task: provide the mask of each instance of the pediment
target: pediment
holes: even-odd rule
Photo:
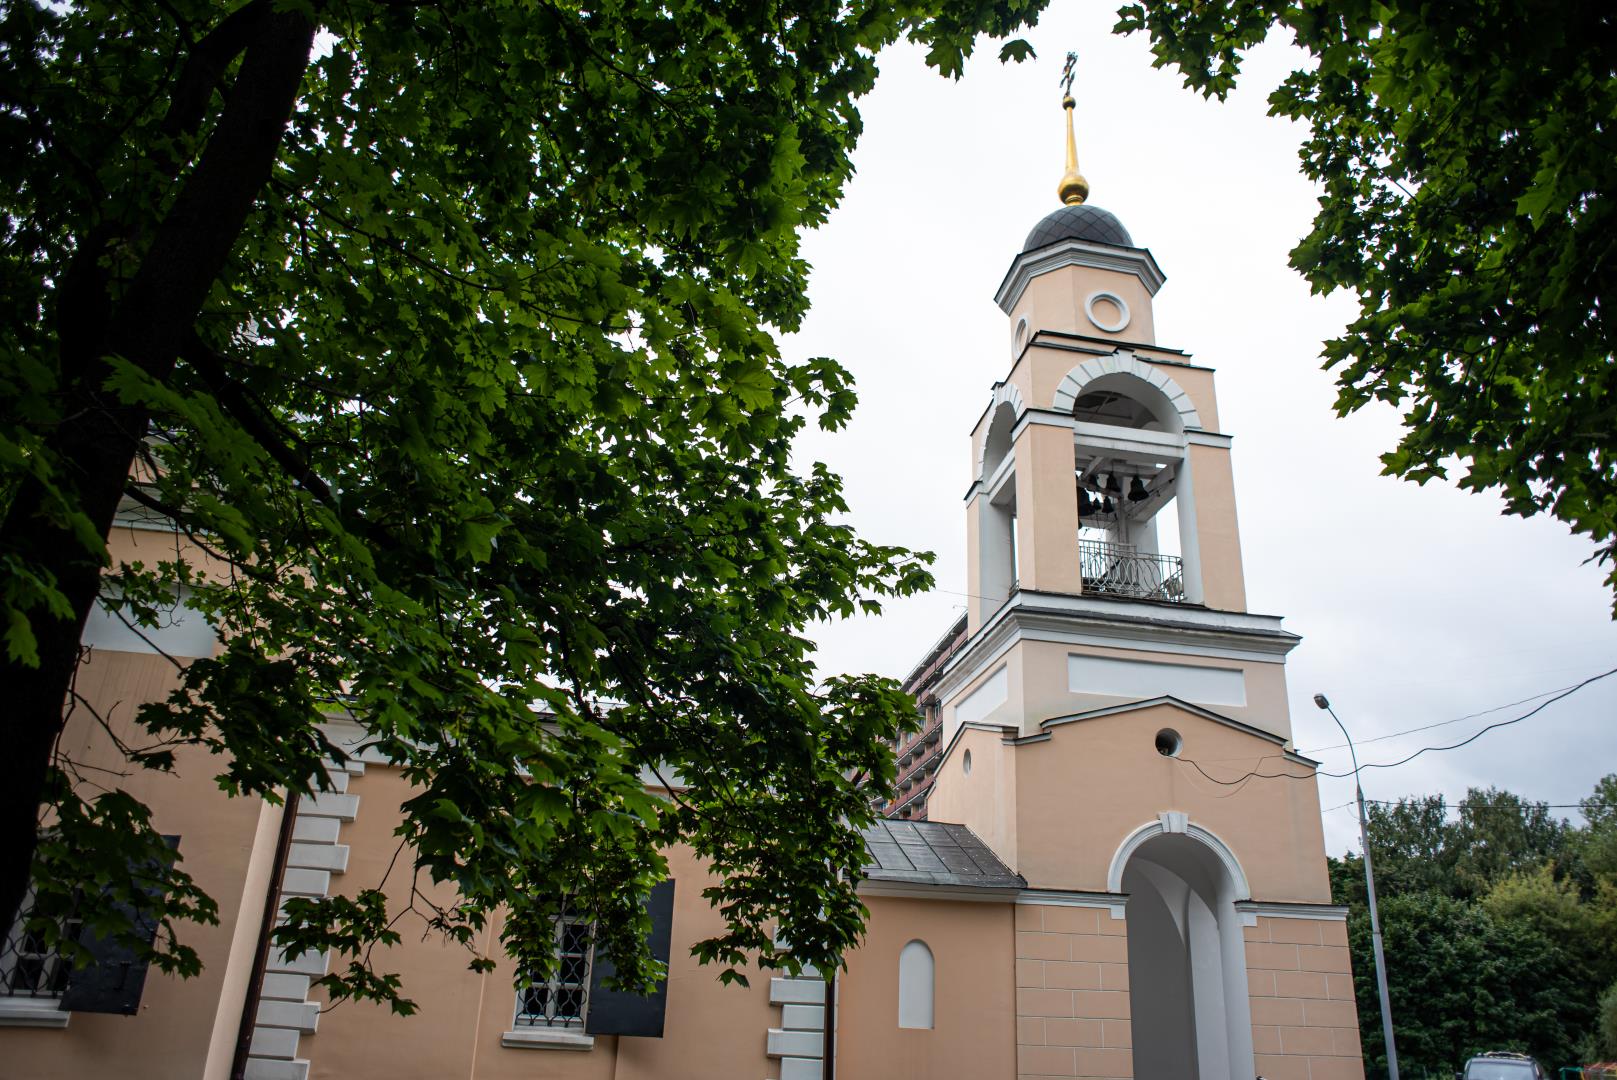
[[[1285,748],[1286,740],[1281,736],[1170,695],[1160,696],[1053,717],[1040,722],[1041,733],[1016,740],[1020,743],[1051,738],[1054,729],[1067,725],[1149,709],[1166,708],[1230,728],[1282,748],[1287,759],[1316,768],[1320,763]]]

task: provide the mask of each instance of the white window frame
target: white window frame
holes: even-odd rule
[[[557,962],[555,970],[547,980],[534,982],[530,987],[516,989],[511,1029],[502,1035],[502,1044],[507,1047],[588,1050],[593,1048],[594,1039],[583,1031],[589,1008],[589,992],[594,960],[593,940],[586,938],[582,951],[567,948],[569,930],[581,926],[588,935],[591,923],[587,920],[563,916],[556,920],[552,945]],[[577,1015],[556,1016],[556,1003],[567,991],[577,991],[580,1003]],[[543,1012],[526,1011],[525,1006],[534,992],[544,992]],[[565,978],[568,960],[581,960],[576,979]]]
[[[24,926],[35,905],[35,891],[31,884],[21,903],[16,922],[8,929],[4,942],[0,947],[0,1026],[66,1027],[71,1014],[60,1007],[70,970],[68,962],[56,949],[25,949],[29,936]],[[25,988],[16,986],[19,963],[24,959],[40,962],[39,972]],[[67,919],[63,935],[76,933],[78,920]],[[51,989],[51,985],[60,982],[59,987]]]

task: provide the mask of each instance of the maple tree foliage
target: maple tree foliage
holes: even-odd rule
[[[1617,592],[1617,329],[1608,311],[1617,277],[1617,126],[1617,15],[1599,0],[1547,5],[1518,0],[1447,4],[1401,0],[1147,0],[1122,6],[1117,31],[1148,33],[1157,65],[1178,67],[1189,86],[1222,99],[1238,80],[1242,55],[1275,30],[1291,36],[1311,59],[1270,95],[1271,113],[1306,124],[1302,171],[1322,189],[1313,229],[1292,251],[1292,264],[1321,292],[1349,289],[1360,299],[1359,315],[1323,352],[1327,367],[1337,370],[1339,415],[1381,400],[1403,410],[1404,435],[1382,458],[1386,473],[1422,482],[1456,473],[1461,488],[1497,491],[1513,515],[1551,514],[1593,540]]]
[[[894,774],[887,743],[913,710],[891,680],[816,673],[806,627],[930,585],[926,556],[863,541],[847,527],[839,479],[820,466],[793,468],[792,439],[806,422],[839,428],[856,402],[848,373],[831,359],[786,362],[773,335],[798,328],[808,304],[799,232],[825,221],[845,184],[878,49],[901,38],[922,43],[943,75],[957,76],[978,35],[1005,37],[1037,15],[1043,0],[789,0],[783,3],[331,0],[106,0],[69,4],[0,3],[0,305],[0,608],[10,744],[0,769],[0,919],[17,911],[33,867],[39,930],[77,901],[107,933],[137,903],[163,928],[145,956],[181,974],[198,967],[176,924],[214,918],[214,903],[169,856],[147,807],[123,792],[80,785],[56,745],[85,620],[97,603],[139,628],[159,625],[177,590],[221,632],[219,654],[184,665],[175,694],[138,712],[154,744],[131,752],[131,767],[170,769],[181,743],[213,749],[229,795],[306,791],[330,753],[319,724],[334,713],[356,720],[414,786],[401,827],[420,872],[455,889],[456,903],[428,910],[429,924],[472,950],[493,911],[508,911],[504,946],[531,972],[550,967],[548,921],[562,908],[591,917],[624,985],[644,988],[655,975],[638,898],[666,872],[662,850],[684,842],[710,864],[725,931],[696,948],[730,974],[748,958],[830,970],[861,929],[859,827]],[[277,938],[292,950],[335,949],[329,991],[412,1008],[396,977],[367,966],[368,945],[398,938],[384,894],[295,903]],[[110,566],[104,538],[120,511],[168,524],[206,557]],[[646,794],[645,770],[676,783],[672,799]]]

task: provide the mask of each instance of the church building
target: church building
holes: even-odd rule
[[[721,925],[701,895],[707,871],[689,851],[670,852],[671,880],[651,895],[655,951],[670,964],[668,979],[651,1000],[606,992],[584,923],[557,926],[558,976],[520,992],[511,964],[478,974],[455,945],[408,938],[386,957],[421,1010],[407,1019],[361,1002],[326,1011],[317,985],[331,957],[288,958],[261,942],[279,899],[358,892],[382,880],[408,786],[394,766],[362,747],[364,731],[334,719],[328,733],[357,756],[331,769],[331,790],[283,808],[220,796],[202,750],[171,775],[131,778],[163,832],[177,835],[186,868],[219,902],[220,923],[191,933],[206,969],[192,981],[122,970],[115,986],[82,980],[18,930],[0,955],[0,1076],[283,1080],[564,1078],[568,1080],[843,1080],[1092,1078],[1166,1080],[1364,1080],[1344,908],[1331,904],[1314,762],[1293,751],[1284,662],[1299,640],[1273,616],[1247,611],[1229,435],[1220,424],[1213,369],[1156,340],[1152,308],[1165,274],[1116,217],[1092,204],[1078,167],[1067,96],[1067,163],[1058,208],[1037,222],[1014,253],[994,299],[1007,320],[1005,371],[971,433],[965,527],[969,609],[924,655],[907,683],[926,719],[898,748],[900,795],[867,832],[866,935],[841,972],[795,976],[753,969],[748,987],[722,985],[689,951]],[[157,700],[175,676],[147,642],[92,620],[80,691],[106,701]],[[131,522],[114,536],[115,560],[175,541]],[[161,643],[170,655],[206,655],[207,631],[179,620]],[[101,732],[76,719],[69,732],[91,754]]]

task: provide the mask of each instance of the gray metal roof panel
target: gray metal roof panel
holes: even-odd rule
[[[1004,864],[966,825],[929,821],[921,822],[883,819],[875,822],[863,832],[871,861],[863,870],[866,878],[926,885],[1018,889],[1025,888],[1025,880]]]

